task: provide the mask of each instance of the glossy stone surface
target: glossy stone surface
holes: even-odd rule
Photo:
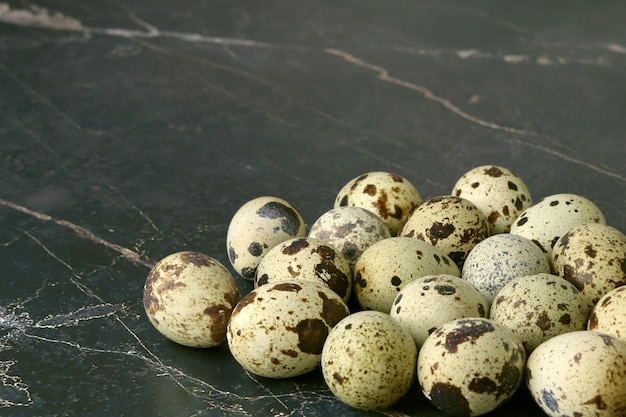
[[[142,307],[142,287],[152,264],[181,249],[203,252],[228,265],[225,234],[231,217],[244,202],[262,195],[280,196],[298,208],[309,227],[332,203],[342,185],[366,171],[390,171],[407,178],[425,199],[449,193],[457,179],[472,167],[495,163],[519,174],[536,200],[557,193],[577,193],[596,203],[610,225],[624,232],[626,97],[626,10],[620,1],[567,3],[423,0],[263,2],[223,1],[36,1],[0,0],[0,416],[134,415],[167,416],[381,416],[352,409],[334,398],[319,372],[287,380],[270,380],[246,374],[223,345],[210,349],[187,348],[166,340],[150,325]],[[392,411],[421,417],[442,416],[415,387]],[[541,412],[524,389],[493,415],[531,417]],[[252,281],[236,278],[243,295],[252,289]]]

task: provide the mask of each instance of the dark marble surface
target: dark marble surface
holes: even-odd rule
[[[224,239],[231,216],[247,200],[262,195],[276,195],[290,201],[310,224],[331,206],[341,185],[367,170],[386,170],[406,176],[426,198],[449,193],[460,174],[480,164],[499,164],[521,175],[535,199],[561,192],[579,193],[597,203],[610,224],[625,232],[626,170],[626,4],[616,1],[587,2],[417,1],[146,1],[0,0],[0,416],[212,416],[443,415],[428,404],[416,388],[391,410],[372,414],[351,409],[334,398],[317,372],[290,380],[268,380],[245,373],[224,347],[200,350],[182,347],[164,339],[149,323],[142,308],[142,286],[153,262],[180,249],[204,252],[228,265]],[[523,390],[494,416],[535,416],[541,413]],[[237,277],[242,293],[252,285]]]

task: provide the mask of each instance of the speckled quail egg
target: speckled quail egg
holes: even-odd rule
[[[383,409],[391,406],[407,393],[415,381],[417,349],[410,335],[387,314],[375,311],[359,311],[343,319],[330,333],[323,348],[321,366],[324,379],[331,391],[343,402],[355,408],[367,410]]]
[[[339,295],[347,303],[350,297],[352,288],[352,278],[350,266],[343,254],[323,241],[318,239],[306,237],[300,237],[287,240],[269,250],[258,265],[254,282],[255,287],[272,282],[295,279],[315,280],[325,284]]]
[[[426,242],[408,237],[392,237],[375,243],[366,249],[358,259],[354,269],[354,293],[359,304],[362,308],[389,313],[395,298],[404,286],[415,279],[426,275],[439,274],[446,274],[460,276],[460,271],[457,265],[442,251]]]
[[[541,343],[552,337],[563,333],[582,330],[586,328],[590,307],[585,299],[574,285],[555,275],[543,273],[515,278],[506,284],[497,294],[491,306],[490,318],[513,331],[522,341],[528,354]]]
[[[526,355],[521,341],[507,328],[486,318],[462,318],[447,323],[441,326],[430,335],[421,347],[418,358],[418,380],[425,395],[432,404],[446,413],[458,416],[476,416],[485,414],[494,410],[503,404],[515,393],[522,381]]]
[[[343,186],[336,197],[334,207],[345,206],[358,206],[369,210],[381,217],[389,229],[392,236],[396,236],[414,209],[422,203],[422,198],[415,186],[402,176],[392,173],[380,171],[374,171],[362,175],[351,180]]]
[[[554,417],[575,416],[619,417],[626,415],[626,344],[618,339],[602,333],[587,330],[562,334],[550,339],[541,344],[529,355],[527,363],[526,381],[530,392],[535,401],[547,415]]]
[[[488,237],[489,233],[487,221],[483,213],[470,201],[461,197],[449,196],[442,196],[429,199],[417,208],[406,222],[400,234],[402,236],[411,237],[425,241],[440,249],[461,266],[470,250],[478,243]]]
[[[523,236],[531,240],[538,245],[550,260],[552,249],[558,239],[570,229],[576,226],[588,223],[597,223],[606,224],[605,218],[599,208],[591,201],[584,197],[574,194],[562,193],[564,194],[555,194],[544,198],[521,213],[511,226],[510,233]]]
[[[507,168],[490,165],[485,165],[474,168],[462,175],[452,189],[452,195],[465,198],[471,201],[482,211],[488,220],[490,234],[508,233],[513,222],[521,212],[532,205],[532,200],[530,192],[521,178]]]
[[[207,255],[197,252],[183,251],[169,255],[158,262],[152,269],[146,279],[143,291],[143,302],[145,311],[151,323],[159,332],[172,341],[186,346],[202,348],[216,346],[226,340],[226,328],[233,309],[240,298],[240,292],[231,273],[217,260]]]
[[[608,225],[596,223],[590,223],[571,228],[558,239],[552,252],[552,263],[555,273],[574,284],[588,300],[593,305],[605,294],[615,288],[626,284],[626,236],[618,230]]]
[[[588,323],[587,330],[593,330],[611,335],[626,343],[626,286],[621,286],[610,291],[603,296],[594,307],[591,313]]]
[[[477,244],[468,255],[463,266],[462,277],[476,287],[487,299],[491,303],[499,290],[508,282],[515,278],[520,276],[551,272],[549,261],[539,247],[525,237],[509,234],[499,234],[491,236]]]
[[[390,316],[411,334],[418,348],[423,344],[428,336],[435,330],[442,325],[453,320],[470,317],[478,317],[487,318],[489,314],[489,304],[483,295],[469,283],[458,276],[442,274],[424,276],[416,279],[407,284],[397,295],[390,311]]]
[[[235,360],[245,369],[254,374],[270,378],[286,378],[304,374],[319,366],[324,343],[330,331],[338,322],[349,314],[348,308],[339,295],[320,282],[308,280],[288,280],[264,285],[254,289],[242,298],[233,311],[228,325],[227,336],[228,346]]]
[[[318,218],[311,227],[308,236],[324,241],[341,252],[348,261],[352,269],[362,252],[377,241],[391,237],[389,230],[382,219],[370,211],[357,206],[340,206],[327,211]]]
[[[299,212],[288,202],[280,198],[263,195],[247,202],[236,211],[229,224],[227,232],[227,252],[232,266],[238,274],[247,279],[253,279],[259,262],[269,249],[290,238],[306,236],[306,227],[303,219]]]

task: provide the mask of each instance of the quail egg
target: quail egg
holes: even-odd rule
[[[563,193],[549,196],[544,198],[521,213],[511,226],[510,233],[523,236],[531,240],[538,245],[550,260],[553,247],[558,239],[570,229],[576,226],[588,223],[597,223],[606,224],[605,218],[599,208],[587,198],[574,194]]]
[[[626,415],[626,344],[615,337],[598,332],[585,330],[562,334],[546,341],[540,345],[529,355],[527,363],[526,383],[533,398],[546,414],[552,417],[580,416],[616,417]]]
[[[509,234],[493,235],[478,243],[468,255],[463,266],[462,277],[478,289],[487,299],[490,304],[499,290],[508,282],[515,278],[520,276],[551,272],[549,261],[539,247],[525,237]]]
[[[467,255],[476,244],[488,237],[489,233],[486,217],[473,203],[466,199],[453,196],[442,196],[429,199],[419,206],[408,219],[401,232],[401,236],[411,237],[425,241],[440,249],[451,258],[461,267]]]
[[[605,333],[613,336],[621,340],[626,343],[626,285],[614,289],[610,291],[602,297],[594,307],[589,318],[587,329]]]
[[[585,330],[589,313],[589,306],[586,300],[574,285],[557,276],[546,273],[540,273],[516,278],[509,282],[498,292],[491,307],[490,318],[508,328],[519,337],[528,354],[540,344],[550,338],[563,333],[581,330]]]
[[[143,302],[145,311],[149,320],[156,329],[167,338],[182,345],[201,348],[216,346],[226,340],[226,328],[233,309],[240,298],[240,292],[230,272],[217,260],[207,255],[197,252],[183,251],[169,255],[158,262],[151,270],[146,279],[143,291]]]
[[[370,211],[356,206],[340,206],[327,211],[318,218],[311,227],[308,236],[319,239],[326,242],[340,251],[348,261],[352,269],[357,260],[364,250],[376,242],[391,237],[389,230],[382,219]]]
[[[552,252],[552,263],[555,273],[574,284],[591,304],[595,304],[603,295],[615,288],[626,284],[626,236],[618,230],[608,225],[596,223],[589,223],[571,228],[558,239]]]
[[[245,369],[254,374],[270,378],[289,378],[309,372],[319,366],[324,343],[330,331],[338,322],[349,314],[349,310],[339,295],[320,282],[309,280],[287,280],[267,284],[254,289],[242,298],[233,311],[228,325],[227,334],[228,347],[236,361]]]
[[[381,217],[389,229],[392,236],[396,236],[414,209],[422,203],[422,198],[415,186],[402,176],[392,173],[380,171],[374,171],[362,175],[351,180],[343,186],[336,197],[334,207],[345,206],[358,206],[371,211]]]
[[[460,416],[479,416],[495,410],[511,398],[522,382],[526,356],[522,342],[507,328],[486,318],[461,318],[442,325],[427,338],[419,351],[417,376],[424,394],[433,405],[448,414]]]
[[[411,334],[418,348],[423,344],[428,336],[441,325],[456,319],[471,317],[478,317],[487,318],[489,314],[489,304],[483,295],[469,283],[458,276],[442,274],[424,276],[416,279],[407,284],[396,296],[389,314],[395,320]]]
[[[259,262],[269,249],[290,238],[306,236],[306,228],[302,216],[293,206],[286,201],[276,197],[264,196],[253,199],[247,202],[236,211],[229,224],[227,232],[227,248],[228,256],[232,266],[238,274],[247,279],[253,279]]]
[[[460,271],[457,265],[442,251],[426,242],[408,237],[392,237],[375,243],[366,249],[357,261],[354,270],[354,290],[358,303],[362,308],[389,313],[395,298],[405,285],[415,279],[426,275],[437,274],[446,274],[460,276]]]
[[[352,278],[350,266],[343,254],[323,241],[318,239],[306,237],[300,237],[287,240],[269,250],[258,265],[254,282],[255,287],[269,283],[283,280],[298,279],[314,280],[322,282],[339,295],[347,303],[350,297],[352,288]]]
[[[417,349],[410,335],[387,314],[375,311],[359,311],[345,318],[337,324],[330,333],[323,347],[321,364],[324,380],[335,396],[345,403],[355,408],[366,410],[375,410],[390,407],[407,393],[415,381]]]
[[[531,195],[527,187],[521,178],[507,168],[490,165],[475,167],[461,176],[453,188],[452,195],[468,199],[480,209],[487,219],[490,234],[508,233],[513,222],[521,212],[532,205]]]

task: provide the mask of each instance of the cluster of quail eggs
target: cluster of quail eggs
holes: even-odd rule
[[[357,409],[374,410],[392,407],[415,383],[434,406],[450,415],[479,416],[497,409],[524,385],[540,408],[550,416],[618,416],[626,414],[626,236],[608,224],[596,204],[577,194],[555,194],[534,203],[523,179],[502,166],[479,166],[463,174],[448,194],[424,200],[414,185],[402,176],[387,172],[368,172],[344,184],[331,207],[308,227],[296,207],[278,197],[262,196],[247,202],[234,213],[226,237],[228,259],[235,273],[255,284],[252,292],[241,294],[230,271],[210,256],[193,252],[177,252],[156,263],[144,285],[144,309],[153,326],[170,340],[191,347],[210,347],[226,342],[234,358],[246,371],[268,378],[291,378],[320,368],[326,385],[338,399]]]

